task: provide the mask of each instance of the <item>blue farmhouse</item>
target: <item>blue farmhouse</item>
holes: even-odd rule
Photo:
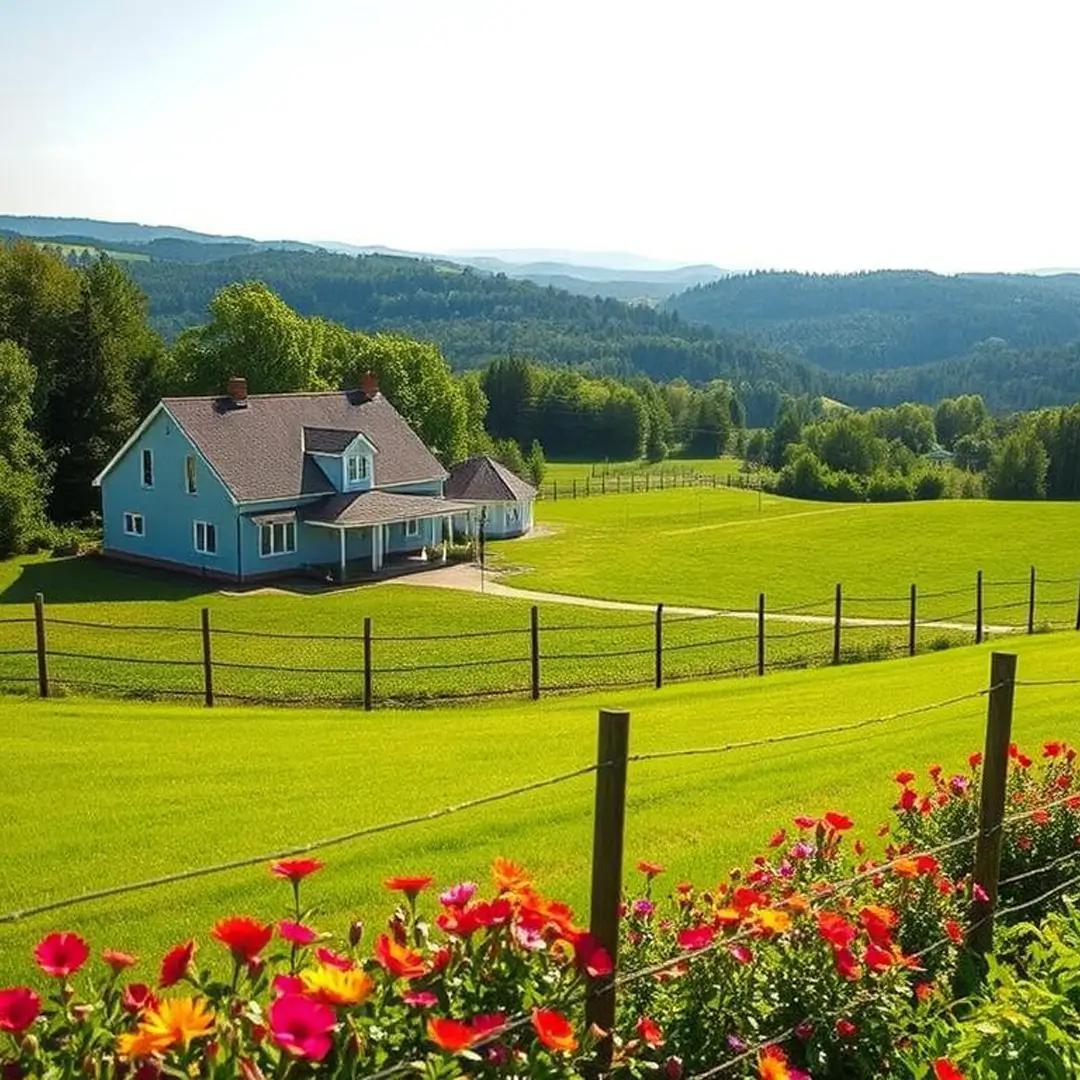
[[[479,504],[472,500],[452,501],[443,495],[449,474],[378,389],[376,377],[368,372],[357,390],[248,396],[245,379],[231,378],[225,396],[164,398],[93,482],[101,488],[105,555],[119,559],[182,570],[218,579],[244,582],[301,571],[331,572],[340,581],[358,570],[379,572],[389,558],[433,550],[453,528],[454,517],[477,515]],[[505,515],[505,500],[499,499],[489,513]]]

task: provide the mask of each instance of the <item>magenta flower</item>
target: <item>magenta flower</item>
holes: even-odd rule
[[[634,901],[632,905],[632,910],[634,914],[640,917],[647,918],[653,914],[655,907],[651,901],[645,898],[641,898]]]
[[[478,887],[476,883],[470,881],[466,881],[451,886],[438,895],[440,903],[448,907],[454,906],[463,907],[470,901],[476,892]]]
[[[295,993],[285,993],[269,1006],[268,1017],[272,1036],[275,1042],[293,1056],[314,1061],[321,1061],[331,1049],[332,1041],[330,1033],[335,1025],[335,1014],[332,1008]]]
[[[406,1004],[416,1007],[426,1008],[435,1006],[438,1002],[437,995],[429,991],[407,991],[401,995],[402,1001]]]

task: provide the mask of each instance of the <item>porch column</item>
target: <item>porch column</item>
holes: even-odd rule
[[[378,555],[378,539],[380,527],[376,525],[370,526],[371,538],[371,565],[373,573],[377,573],[379,568]]]
[[[346,575],[346,540],[347,534],[345,528],[339,528],[339,581],[344,583]]]

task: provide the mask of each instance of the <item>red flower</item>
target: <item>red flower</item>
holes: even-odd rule
[[[284,940],[296,946],[306,946],[318,939],[318,934],[308,926],[289,920],[280,920],[277,925],[278,934]]]
[[[273,926],[269,924],[262,924],[248,917],[242,916],[233,916],[218,921],[211,930],[211,936],[229,949],[238,962],[249,963],[254,960],[270,940],[273,934]]]
[[[677,941],[680,948],[686,951],[697,950],[704,948],[710,945],[714,939],[716,931],[709,924],[695,927],[689,927],[679,930],[677,936]]]
[[[86,942],[76,934],[69,932],[53,932],[41,940],[34,949],[34,957],[39,966],[46,974],[59,977],[65,977],[76,972],[82,967],[89,955],[89,948]]]
[[[877,972],[885,970],[892,965],[894,958],[890,951],[872,943],[865,948],[862,960],[870,970]]]
[[[855,927],[843,916],[836,912],[822,910],[817,913],[817,927],[819,935],[836,949],[844,949],[853,941],[857,931]]]
[[[772,833],[767,842],[767,846],[771,848],[778,847],[783,844],[786,836],[786,830],[781,828]]]
[[[920,982],[915,984],[914,991],[916,998],[920,1001],[924,1001],[931,996],[934,990],[934,984],[931,982]]]
[[[814,829],[817,825],[817,819],[806,815],[798,815],[793,820],[795,825],[801,829]]]
[[[730,954],[738,963],[743,964],[749,963],[753,958],[753,953],[751,949],[745,945],[740,943],[729,945],[728,950]]]
[[[644,874],[650,879],[655,876],[665,871],[662,865],[644,860],[640,860],[637,864],[638,871]]]
[[[576,965],[593,979],[611,974],[613,968],[612,961],[610,955],[591,932],[585,931],[576,935],[573,939]]]
[[[332,1045],[331,1032],[335,1023],[335,1013],[329,1006],[311,1000],[301,995],[289,993],[277,998],[269,1005],[268,1016],[271,1033],[275,1042],[295,1057],[318,1061],[325,1057]]]
[[[429,876],[398,876],[387,879],[384,884],[387,889],[404,892],[411,901],[434,879]]]
[[[904,770],[895,774],[894,778],[897,783],[902,785],[906,785],[915,779],[915,774],[908,770]]]
[[[424,975],[427,969],[421,954],[392,940],[388,935],[382,934],[377,938],[374,948],[375,957],[382,967],[396,977],[410,979]]]
[[[935,1080],[964,1080],[964,1076],[955,1065],[948,1058],[941,1057],[934,1060],[932,1064]]]
[[[174,946],[164,955],[161,965],[158,983],[160,988],[166,988],[175,984],[187,974],[190,965],[196,948],[194,939]]]
[[[835,1030],[840,1037],[846,1039],[853,1037],[857,1033],[857,1028],[855,1024],[845,1018],[839,1018],[835,1024]]]
[[[1044,743],[1043,750],[1043,756],[1047,758],[1055,758],[1061,754],[1063,746],[1061,742],[1052,741]]]
[[[824,821],[830,829],[839,832],[848,830],[852,828],[854,823],[849,817],[840,813],[833,811],[829,811],[824,816]]]
[[[1022,753],[1018,753],[1016,759],[1019,766],[1025,769],[1031,766],[1032,760],[1030,757]]]
[[[917,793],[911,788],[905,787],[902,791],[898,799],[897,808],[904,811],[910,811],[915,808],[916,803],[918,799]]]
[[[1044,824],[1048,821],[1050,816],[1047,810],[1043,808],[1039,808],[1032,812],[1031,817],[1032,822],[1036,824]]]
[[[433,1017],[428,1020],[427,1027],[427,1037],[441,1049],[450,1053],[456,1053],[470,1046],[479,1037],[471,1025],[449,1018]]]
[[[136,957],[126,953],[109,949],[104,949],[101,954],[102,958],[112,969],[114,973],[118,973],[136,963]]]
[[[270,872],[275,875],[289,880],[295,883],[325,866],[318,858],[295,858],[276,861],[270,865]]]
[[[861,970],[851,950],[847,946],[839,949],[834,949],[834,964],[838,973],[844,978],[850,981],[856,981],[860,976]]]
[[[121,1004],[123,1009],[130,1014],[137,1015],[148,1009],[156,1009],[158,1000],[147,985],[142,983],[132,983],[125,986],[121,998]]]
[[[343,971],[351,969],[354,965],[353,961],[348,957],[337,953],[325,947],[320,947],[315,950],[315,957],[322,963],[328,966],[336,968]]]
[[[37,1017],[40,1011],[40,999],[37,993],[25,986],[14,986],[0,989],[0,1031],[6,1031],[13,1034],[19,1034],[28,1028]]]
[[[973,770],[981,764],[983,759],[983,754],[977,751],[970,754],[968,758],[969,767]]]
[[[638,1035],[644,1043],[651,1047],[655,1048],[663,1045],[663,1037],[660,1027],[650,1017],[642,1016],[638,1021],[635,1027]]]
[[[958,921],[950,919],[945,922],[944,926],[947,936],[955,943],[959,944],[963,939],[963,930]]]
[[[566,1017],[556,1011],[534,1008],[532,1012],[532,1025],[540,1042],[548,1049],[571,1052],[577,1048],[577,1042],[574,1036],[572,1027]]]

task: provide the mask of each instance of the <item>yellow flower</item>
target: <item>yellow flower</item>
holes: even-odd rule
[[[762,932],[766,934],[785,932],[790,926],[791,918],[787,912],[775,909],[766,908],[757,912],[755,917],[757,925]]]
[[[359,969],[342,970],[328,965],[320,965],[301,972],[301,978],[306,992],[313,998],[325,1004],[334,1005],[354,1005],[363,1002],[370,994],[374,987],[374,982],[366,973]]]
[[[117,1037],[116,1044],[117,1053],[125,1058],[132,1059],[144,1057],[167,1048],[170,1043],[168,1038],[139,1029],[132,1033],[121,1034]]]
[[[178,1043],[185,1047],[194,1039],[210,1034],[214,1026],[214,1016],[201,999],[190,997],[163,999],[155,1009],[147,1009],[139,1025],[139,1030],[147,1035],[160,1041],[160,1048],[170,1047]]]

